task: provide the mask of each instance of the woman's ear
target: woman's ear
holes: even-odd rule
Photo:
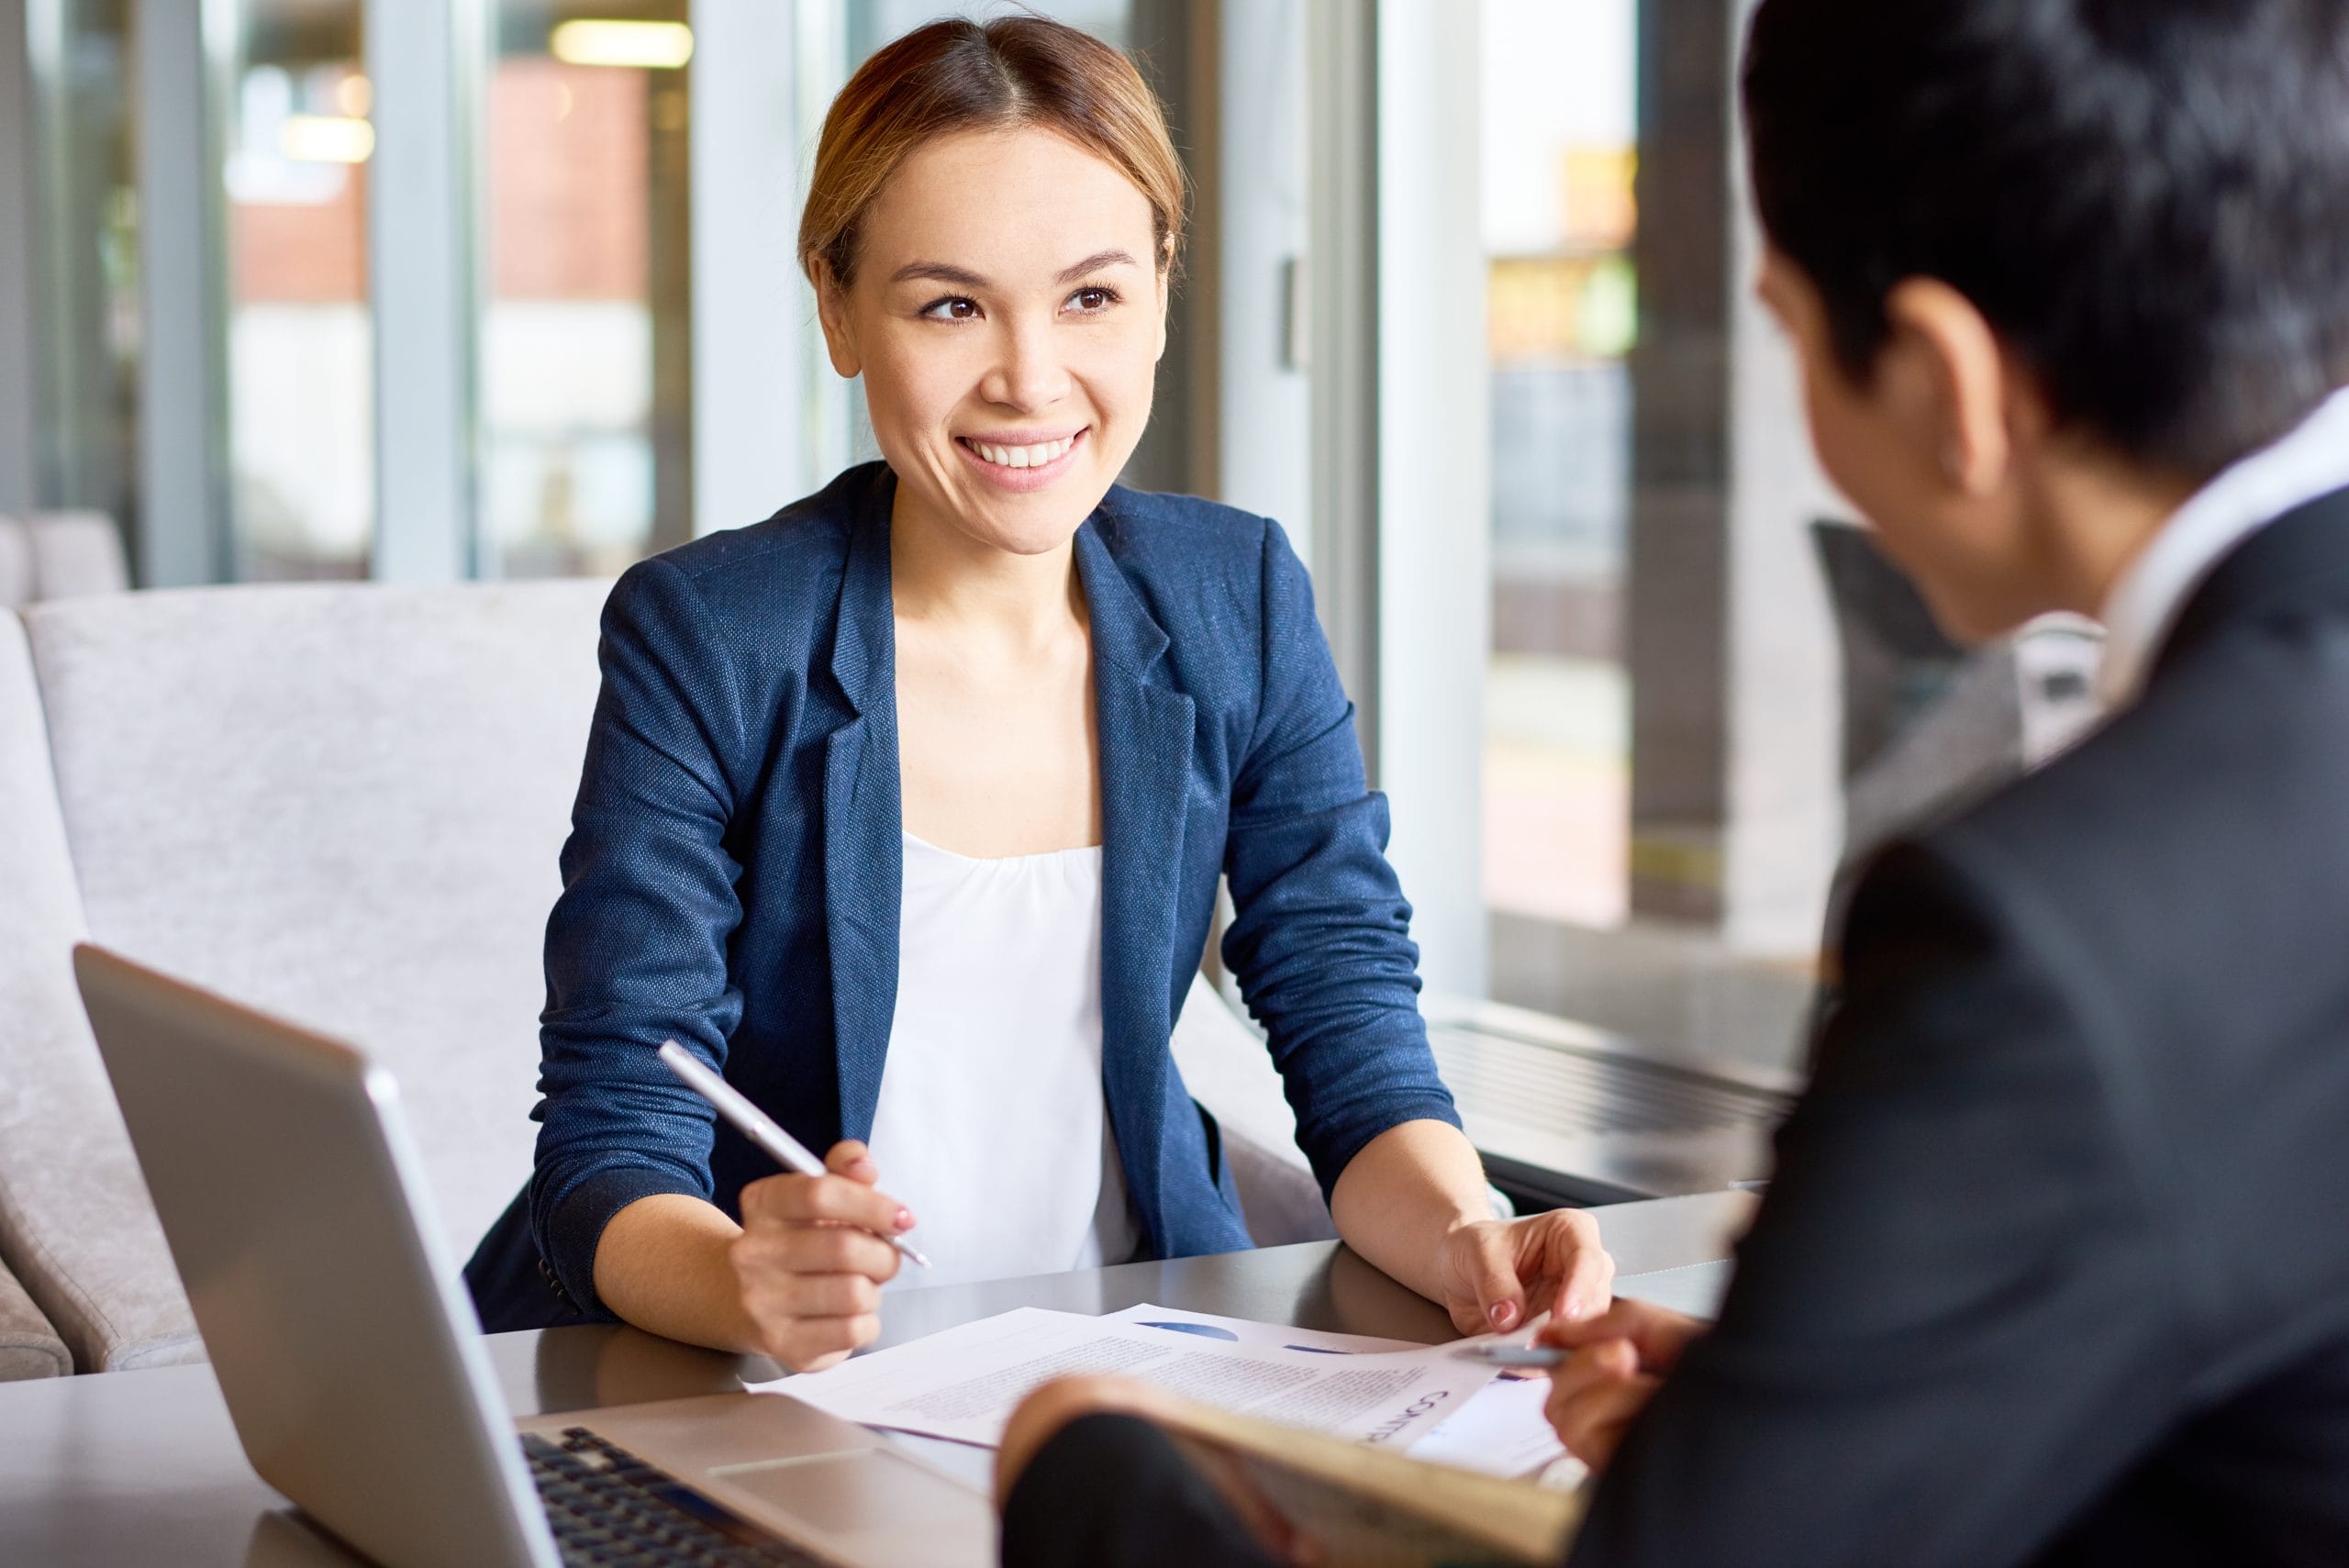
[[[1162,362],[1169,342],[1171,305],[1174,284],[1174,267],[1176,250],[1175,240],[1171,235],[1163,244],[1155,274],[1158,297],[1157,341],[1153,359]]]
[[[819,323],[826,339],[829,358],[837,374],[845,379],[854,379],[861,372],[861,359],[850,327],[847,292],[825,260],[819,258],[811,262],[810,272],[818,301]]]
[[[1981,311],[1960,292],[1937,279],[1917,278],[1900,283],[1887,298],[1886,312],[1892,334],[1882,359],[1884,379],[1894,390],[1913,436],[1937,455],[1944,482],[1971,499],[1985,499],[2009,484],[2016,446],[2010,418],[2019,409],[2016,367]]]

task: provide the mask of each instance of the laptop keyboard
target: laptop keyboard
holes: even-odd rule
[[[583,1427],[563,1429],[560,1442],[533,1433],[521,1439],[563,1562],[573,1568],[730,1568],[739,1565],[836,1568],[833,1564],[755,1526],[700,1495],[673,1476]]]

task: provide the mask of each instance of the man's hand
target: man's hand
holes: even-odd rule
[[[1059,1379],[1041,1386],[1023,1401],[1008,1421],[999,1448],[996,1473],[996,1502],[1001,1511],[1028,1464],[1063,1429],[1085,1416],[1101,1413],[1130,1415],[1163,1426],[1171,1423],[1186,1409],[1186,1401],[1163,1387],[1133,1379],[1105,1375],[1081,1375]],[[1197,1455],[1203,1476],[1255,1539],[1281,1562],[1302,1566],[1319,1560],[1312,1542],[1256,1491],[1238,1467],[1215,1454]]]
[[[1457,1225],[1444,1238],[1438,1262],[1439,1298],[1462,1333],[1508,1332],[1545,1311],[1564,1321],[1593,1317],[1607,1309],[1615,1266],[1600,1244],[1597,1224],[1586,1210],[1559,1209],[1511,1221],[1480,1220]]]
[[[1606,1467],[1631,1420],[1639,1414],[1687,1345],[1706,1331],[1707,1325],[1697,1319],[1639,1301],[1619,1299],[1601,1315],[1576,1321],[1560,1316],[1540,1332],[1538,1341],[1575,1351],[1572,1360],[1555,1371],[1544,1412],[1568,1451],[1596,1473]]]
[[[997,1505],[1002,1506],[1030,1460],[1060,1429],[1085,1415],[1120,1412],[1147,1418],[1180,1405],[1177,1397],[1157,1386],[1131,1379],[1103,1375],[1083,1375],[1061,1378],[1041,1385],[1022,1401],[1008,1423],[998,1450],[996,1471]]]

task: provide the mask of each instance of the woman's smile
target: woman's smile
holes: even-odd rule
[[[1082,427],[1072,432],[1049,436],[1011,433],[990,433],[985,436],[956,436],[953,443],[970,463],[988,483],[1012,492],[1030,493],[1046,488],[1072,471],[1090,428]]]

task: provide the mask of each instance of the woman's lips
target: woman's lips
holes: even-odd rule
[[[954,445],[986,481],[999,488],[1021,494],[1047,487],[1069,471],[1089,436],[1089,426],[1061,440],[1020,445],[975,440],[962,437],[955,438]]]

